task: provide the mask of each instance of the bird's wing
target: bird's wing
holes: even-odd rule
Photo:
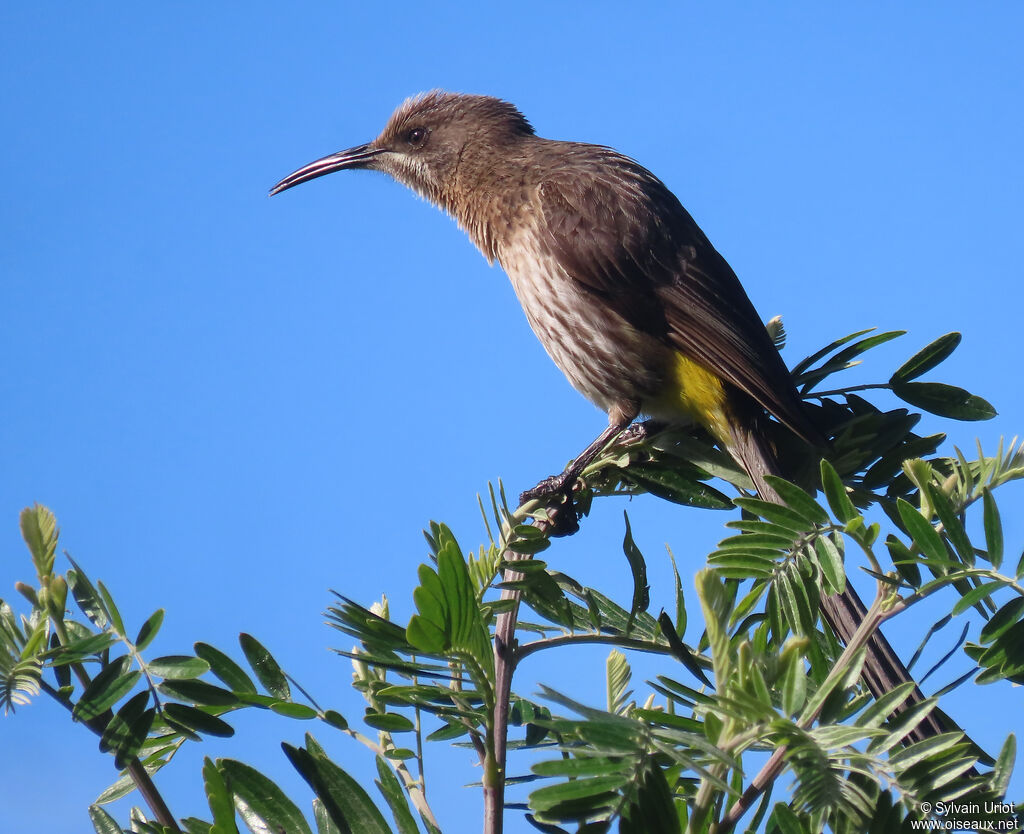
[[[572,162],[550,170],[537,187],[544,219],[540,231],[543,241],[582,289],[599,297],[636,328],[665,340],[745,393],[792,430],[812,443],[820,442],[820,434],[807,417],[787,369],[737,277],[677,199],[655,176],[633,161],[609,149],[574,144]]]

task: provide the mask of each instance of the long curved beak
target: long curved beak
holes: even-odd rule
[[[369,144],[365,144],[327,156],[306,165],[290,174],[275,185],[269,192],[271,196],[305,182],[340,170],[372,167],[370,160],[386,152],[385,149],[373,147]]]

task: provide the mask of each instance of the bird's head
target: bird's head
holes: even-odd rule
[[[493,97],[458,94],[434,91],[407,100],[394,112],[381,134],[372,142],[330,155],[302,167],[279,182],[271,191],[271,196],[306,181],[340,170],[367,169],[383,171],[435,203],[451,208],[450,201],[462,166],[469,161],[475,167],[481,165],[481,153],[494,152],[499,154],[508,146],[534,133],[531,125],[513,105]]]

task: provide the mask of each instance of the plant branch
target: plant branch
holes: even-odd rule
[[[148,772],[136,755],[129,760],[125,769],[158,822],[176,832],[181,831],[174,817]],[[109,710],[103,714],[81,722],[98,736],[102,737],[103,733],[112,717],[112,712]],[[73,705],[44,680],[40,680],[40,688],[69,711],[73,710]]]

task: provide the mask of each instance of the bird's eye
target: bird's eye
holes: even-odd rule
[[[427,137],[427,131],[423,128],[416,127],[408,131],[406,138],[409,144],[415,147],[421,146],[425,141]]]

